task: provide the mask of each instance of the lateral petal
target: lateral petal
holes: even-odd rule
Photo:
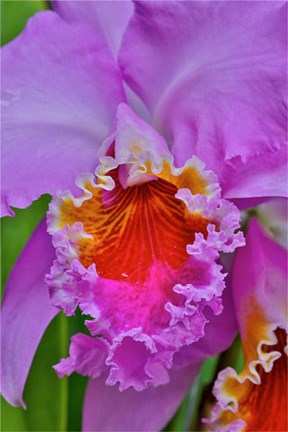
[[[46,222],[42,221],[35,231],[16,263],[5,287],[2,308],[2,333],[1,344],[2,358],[1,377],[2,395],[11,405],[25,407],[22,396],[28,373],[38,345],[47,326],[59,310],[51,304],[47,285],[44,282],[44,277],[50,267],[55,255],[50,236],[46,233]]]

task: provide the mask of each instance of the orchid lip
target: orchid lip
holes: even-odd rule
[[[138,392],[149,386],[157,386],[169,381],[168,371],[173,365],[173,356],[182,346],[192,344],[204,336],[206,322],[205,310],[208,306],[216,315],[222,312],[221,295],[225,286],[221,266],[215,263],[220,251],[229,252],[244,244],[242,232],[235,232],[239,227],[240,213],[233,204],[220,198],[221,189],[214,174],[204,169],[203,163],[195,156],[188,160],[184,166],[179,168],[174,166],[172,157],[167,150],[153,152],[144,148],[140,140],[137,146],[132,138],[129,151],[124,147],[119,151],[117,140],[114,145],[109,138],[106,144],[106,154],[102,154],[99,165],[94,174],[84,173],[75,182],[83,191],[82,196],[74,197],[68,190],[52,199],[47,219],[49,232],[52,236],[57,258],[46,278],[53,304],[63,309],[67,315],[72,315],[77,306],[92,319],[85,322],[92,336],[91,351],[105,351],[106,361],[99,369],[99,374],[106,374],[106,383],[112,385],[118,383],[121,391],[132,385]],[[83,373],[82,355],[76,356],[79,344],[75,342],[71,356],[57,365],[56,369],[60,376],[73,370]],[[102,334],[105,344],[96,348],[92,341],[96,334]],[[130,370],[131,364],[127,357],[127,345],[137,367]],[[86,357],[93,357],[85,342]],[[95,376],[95,368],[87,368],[86,375],[92,370]]]

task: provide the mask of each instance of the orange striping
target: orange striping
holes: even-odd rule
[[[174,196],[179,188],[162,178],[128,188],[124,190],[118,181],[118,168],[108,172],[115,182],[115,188],[111,191],[98,188],[88,187],[93,194],[91,199],[84,201],[81,207],[75,207],[72,200],[66,198],[61,205],[59,219],[59,229],[67,224],[71,226],[78,221],[83,223],[85,232],[92,235],[94,239],[82,239],[79,244],[79,250],[80,260],[85,267],[95,263],[99,275],[106,278],[134,282],[142,282],[146,280],[149,270],[156,263],[160,261],[169,269],[178,269],[189,257],[186,251],[186,245],[194,242],[195,232],[202,232],[205,237],[207,233],[207,226],[210,221],[195,213],[189,213],[185,204]]]

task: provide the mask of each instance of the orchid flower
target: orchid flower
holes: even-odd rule
[[[223,2],[203,1],[135,2],[61,1],[53,1],[54,11],[41,12],[31,19],[23,33],[2,49],[3,77],[3,152],[2,215],[14,216],[12,207],[25,208],[45,193],[53,195],[46,220],[40,223],[17,262],[6,285],[2,309],[2,395],[14,406],[25,406],[22,394],[34,354],[48,324],[60,310],[70,317],[78,307],[85,316],[89,334],[76,333],[72,338],[68,356],[54,366],[59,377],[75,372],[89,377],[83,411],[83,430],[160,430],[173,415],[205,359],[228,348],[242,322],[241,295],[232,294],[230,281],[240,277],[237,262],[245,261],[247,271],[256,272],[249,258],[251,241],[262,241],[252,225],[246,246],[240,227],[240,211],[265,201],[267,197],[286,197],[285,96],[286,2]],[[239,248],[233,274],[226,280],[226,268],[219,255],[232,253]],[[273,346],[277,341],[271,333],[284,322],[273,321],[268,335]],[[244,293],[253,289],[247,285]]]
[[[239,375],[231,367],[220,372],[214,387],[214,393],[218,401],[212,411],[212,415],[209,421],[209,430],[216,431],[287,431],[287,336],[287,255],[285,249],[269,238],[263,231],[257,220],[253,218],[247,234],[245,250],[239,251],[234,262],[233,280],[232,284],[244,353],[244,368]]]

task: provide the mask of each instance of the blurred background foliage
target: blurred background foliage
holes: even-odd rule
[[[1,0],[1,45],[3,46],[11,40],[15,38],[24,28],[26,24],[28,18],[29,18],[39,11],[48,8],[48,2],[40,0]]]
[[[27,410],[12,407],[1,398],[1,431],[81,431],[81,414],[84,395],[87,379],[76,374],[60,380],[51,367],[68,354],[68,343],[71,336],[79,331],[83,331],[83,317],[78,313],[73,317],[69,319],[60,313],[49,326],[42,340],[35,356],[25,389],[24,398],[27,406]],[[206,414],[207,407],[212,404],[211,389],[218,370],[228,366],[233,366],[239,371],[242,366],[242,362],[240,340],[237,338],[232,347],[226,353],[208,360],[203,364],[199,375],[181,405],[177,413],[167,426],[164,431],[199,431],[201,417]],[[6,217],[1,220],[1,286],[2,290],[9,273],[30,236],[47,211],[50,197],[46,194],[25,210],[15,210],[15,218]],[[24,28],[28,19],[38,11],[49,9],[49,2],[38,0],[1,0],[1,45],[4,45],[16,37]]]

